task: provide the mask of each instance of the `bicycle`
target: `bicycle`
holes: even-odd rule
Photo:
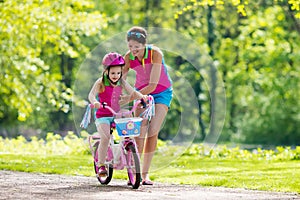
[[[143,118],[139,117],[123,117],[130,115],[137,109],[138,105],[142,103],[144,108],[147,108],[142,114],[146,117],[151,118],[152,115],[154,115],[154,101],[152,96],[148,96],[148,106],[141,100],[136,101],[133,106],[131,110],[125,112],[117,113],[110,107],[103,103],[101,106],[108,109],[112,112],[115,117],[122,117],[120,118],[114,118],[114,121],[110,125],[111,132],[110,143],[109,145],[105,163],[107,171],[107,175],[103,177],[98,175],[99,167],[97,166],[98,160],[98,147],[100,143],[100,136],[96,135],[89,135],[88,140],[89,145],[94,161],[94,170],[97,178],[99,182],[103,185],[107,185],[111,181],[113,174],[114,169],[117,170],[123,170],[126,166],[129,180],[128,185],[131,185],[133,189],[138,189],[140,185],[141,174],[140,173],[140,159],[138,154],[137,147],[134,137],[140,136],[140,129]],[[115,139],[113,133],[116,130],[119,138],[120,136],[120,140],[118,144],[115,143]],[[94,105],[90,105],[91,109]]]

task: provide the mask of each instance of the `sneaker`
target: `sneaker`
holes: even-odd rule
[[[107,176],[107,171],[104,165],[103,165],[99,167],[98,175],[101,177],[106,176]]]

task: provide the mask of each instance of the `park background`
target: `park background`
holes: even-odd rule
[[[77,73],[81,64],[89,53],[100,43],[121,32],[125,32],[133,25],[171,29],[191,38],[200,48],[191,50],[197,57],[202,49],[208,53],[214,63],[209,74],[212,84],[207,86],[202,73],[179,55],[165,55],[169,65],[176,73],[178,77],[182,77],[191,84],[199,103],[199,119],[188,118],[189,124],[199,123],[200,128],[194,141],[202,141],[207,134],[212,134],[217,123],[225,123],[218,142],[232,142],[249,144],[280,145],[300,145],[300,107],[299,103],[300,89],[300,38],[299,1],[279,1],[267,0],[254,2],[250,1],[169,1],[158,0],[152,1],[84,1],[68,0],[60,2],[42,1],[8,1],[1,1],[1,42],[0,133],[3,137],[9,137],[38,135],[44,137],[48,131],[64,135],[69,131],[77,132],[72,113],[72,104],[82,106],[81,99],[73,98],[74,84],[79,75]],[[177,132],[181,107],[176,98],[173,102],[164,127],[159,137],[164,140],[172,138]],[[225,122],[214,120],[214,113],[225,108],[218,108],[213,96],[217,93],[217,81],[223,81],[226,94],[226,112]],[[92,85],[86,84],[86,91],[90,89]],[[186,91],[177,91],[184,96]],[[186,134],[190,134],[193,130],[186,130]],[[191,109],[198,105],[190,105]]]
[[[226,157],[233,160],[223,165],[224,169],[230,166],[240,167],[240,162],[233,159],[255,159],[254,163],[245,161],[247,170],[259,168],[259,174],[268,177],[271,168],[265,168],[262,172],[260,167],[271,167],[277,177],[280,170],[286,169],[288,178],[294,189],[283,188],[282,191],[299,191],[299,183],[294,178],[300,175],[295,169],[299,167],[300,149],[296,147],[300,142],[300,107],[299,103],[300,89],[300,26],[299,1],[287,0],[232,1],[210,0],[198,1],[194,0],[178,1],[152,0],[140,1],[94,1],[90,0],[38,1],[0,0],[0,47],[1,51],[0,64],[0,129],[2,154],[1,163],[14,165],[10,168],[34,172],[28,167],[34,164],[28,160],[27,170],[17,165],[9,151],[16,153],[21,150],[26,154],[25,144],[30,145],[30,152],[46,153],[60,151],[59,147],[53,150],[53,144],[70,145],[79,152],[81,142],[76,142],[82,134],[75,125],[72,110],[74,106],[84,110],[84,99],[74,95],[74,85],[77,79],[83,75],[77,73],[89,53],[99,44],[122,32],[126,32],[131,26],[156,27],[173,30],[192,40],[198,45],[199,49],[191,48],[195,56],[192,60],[200,59],[197,55],[206,53],[211,61],[209,72],[206,77],[183,57],[169,53],[165,55],[168,64],[178,77],[188,81],[197,97],[198,105],[190,105],[190,112],[199,111],[198,118],[188,117],[184,119],[188,125],[180,134],[184,136],[195,135],[194,142],[197,146],[192,146],[184,155],[194,157],[192,161],[187,157],[175,164],[182,170],[197,161],[195,155],[212,158]],[[177,134],[182,108],[176,97],[173,101],[164,126],[159,136],[161,140],[159,145],[163,145]],[[222,127],[217,143],[233,146],[241,145],[241,148],[255,149],[255,154],[240,150],[223,147],[207,153],[201,143],[207,136],[215,134],[215,127]],[[220,179],[214,177],[206,185],[226,185],[230,180],[231,174]],[[226,103],[225,107],[219,108],[216,96],[221,89],[225,89]],[[258,181],[256,186],[251,181],[254,175],[249,173],[249,185],[243,183],[245,187],[263,188]],[[272,163],[264,164],[272,159],[289,161],[273,167]],[[224,120],[217,120],[217,111],[226,109]],[[76,155],[73,150],[65,149],[59,153]],[[215,162],[209,163],[201,160],[214,170]],[[66,173],[67,169],[71,170],[70,166],[56,173]],[[60,162],[56,157],[55,163],[63,165],[65,158]],[[193,128],[195,123],[200,127],[196,133]],[[280,187],[287,187],[287,183],[279,182]],[[200,164],[195,164],[195,170],[201,170]],[[275,185],[271,183],[265,187],[271,189]],[[211,84],[207,85],[205,79],[210,79]],[[243,168],[239,175],[245,176]],[[90,89],[91,85],[86,84],[86,90]],[[63,140],[63,143],[55,143],[56,140]],[[187,96],[183,90],[177,92]],[[49,141],[46,145],[39,140]],[[225,172],[220,168],[217,174]],[[222,167],[222,162],[218,160],[218,165]],[[264,163],[258,163],[263,158]],[[55,172],[46,170],[42,172]],[[5,169],[10,167],[0,166]]]

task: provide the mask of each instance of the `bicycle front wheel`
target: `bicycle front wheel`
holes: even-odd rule
[[[107,167],[108,172],[107,176],[101,177],[97,176],[98,181],[103,185],[107,185],[111,180],[113,175],[113,166],[110,164],[108,164]],[[97,148],[96,148],[94,156],[95,156],[94,159],[94,169],[96,176],[98,173],[99,169],[96,163],[97,163],[98,159],[98,153]]]
[[[140,162],[138,154],[137,154],[135,146],[132,144],[128,146],[127,147],[127,153],[126,157],[128,177],[133,189],[137,189],[140,185],[140,180],[141,176],[140,171]]]
[[[108,173],[108,175],[103,177],[97,177],[98,181],[103,185],[107,185],[111,180],[113,175],[113,168],[110,164],[108,168],[107,167]],[[99,169],[95,162],[94,163],[94,169],[96,174],[97,174]]]

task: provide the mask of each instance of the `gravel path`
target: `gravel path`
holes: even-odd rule
[[[213,200],[217,199],[228,200],[242,199],[243,200],[276,199],[280,200],[293,199],[300,199],[299,195],[292,193],[283,193],[256,191],[241,189],[234,189],[218,187],[205,187],[185,185],[174,185],[159,183],[157,183],[153,186],[142,186],[138,189],[134,190],[127,186],[125,180],[113,180],[108,186],[102,186],[95,177],[75,176],[30,173],[6,171],[0,171],[0,199],[30,199],[34,200],[47,199],[66,199],[71,200],[80,199],[89,199],[93,200],[100,199],[106,199],[113,200],[137,198],[140,200],[165,200],[190,199]]]

